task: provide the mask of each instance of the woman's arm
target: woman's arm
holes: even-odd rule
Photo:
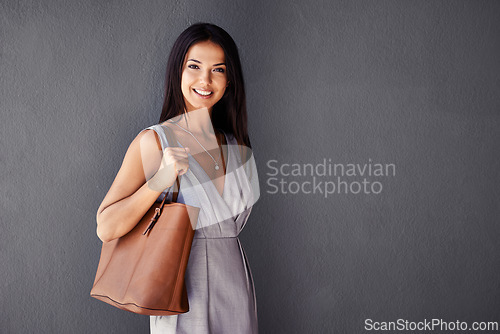
[[[155,130],[144,130],[136,136],[128,148],[121,166],[109,190],[98,209],[96,217],[97,223],[97,235],[104,242],[109,241],[122,236],[129,232],[140,220],[159,196],[163,190],[170,186],[177,175],[174,168],[168,168],[160,181],[155,177],[159,168],[163,173],[162,151],[160,142]],[[149,181],[156,186],[150,186]]]

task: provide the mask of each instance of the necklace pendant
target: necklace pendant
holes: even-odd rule
[[[215,170],[219,170],[220,168],[218,164],[215,165]]]

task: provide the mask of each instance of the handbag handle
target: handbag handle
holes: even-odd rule
[[[164,130],[165,135],[166,135],[169,146],[174,147],[179,147],[179,146],[175,137],[173,134],[171,129],[165,126],[162,126],[164,127],[160,127]],[[176,179],[176,184],[174,184],[178,187],[174,187],[172,195],[172,201],[177,203],[177,199],[178,193],[180,189],[180,179],[178,175]],[[164,201],[167,196],[165,194]],[[162,208],[163,206],[164,200],[162,203]]]
[[[160,205],[160,206],[155,209],[155,214],[151,220],[149,225],[143,234],[144,235],[151,231],[158,219],[161,214],[164,205],[167,197],[166,193]],[[178,147],[177,142],[173,134],[171,129],[167,127],[161,127],[164,131],[168,142],[171,147]],[[178,194],[180,190],[180,179],[179,175],[177,175],[172,195],[172,202],[177,202]]]

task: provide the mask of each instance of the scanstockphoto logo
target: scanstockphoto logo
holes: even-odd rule
[[[266,181],[266,192],[269,194],[310,194],[321,195],[326,198],[331,195],[356,194],[377,195],[383,192],[385,179],[396,176],[396,165],[393,163],[386,163],[374,162],[370,157],[367,161],[360,163],[350,163],[332,162],[331,158],[328,159],[324,158],[321,162],[315,163],[284,163],[274,159],[267,162]]]

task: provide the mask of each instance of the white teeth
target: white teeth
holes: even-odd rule
[[[194,91],[201,95],[206,96],[210,95],[211,94],[213,93],[210,91],[202,91],[195,89],[194,90]]]

